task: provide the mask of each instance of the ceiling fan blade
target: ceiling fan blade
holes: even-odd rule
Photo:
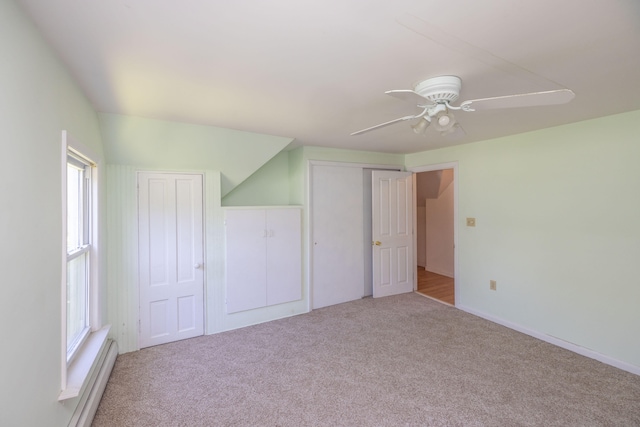
[[[380,124],[364,129],[354,132],[350,134],[352,136],[357,135],[374,130],[403,121],[410,120],[416,118],[416,116],[407,116],[399,118]]]
[[[478,99],[465,101],[460,104],[463,110],[468,111],[477,111],[491,109],[513,108],[562,104],[567,103],[575,97],[575,93],[568,89],[562,89],[560,90],[546,91],[496,97]]]
[[[433,104],[433,103],[416,92],[412,90],[393,90],[389,91],[386,91],[385,94],[392,96],[403,101],[405,101],[415,105],[429,105]]]

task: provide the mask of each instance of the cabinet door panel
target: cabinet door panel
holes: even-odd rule
[[[273,305],[302,299],[301,244],[301,211],[297,209],[268,209],[266,213],[267,232],[268,236],[267,241],[267,305]]]
[[[267,300],[267,292],[265,283],[266,261],[265,250],[266,252],[265,214],[264,210],[228,210],[226,214],[226,256],[227,314],[266,306]]]

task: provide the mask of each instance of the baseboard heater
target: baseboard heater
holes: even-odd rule
[[[118,347],[116,342],[112,340],[108,340],[102,353],[99,359],[89,384],[80,400],[76,409],[68,425],[70,427],[89,427],[91,424],[106,386],[118,354]]]

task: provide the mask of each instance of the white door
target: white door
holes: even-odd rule
[[[361,168],[341,166],[313,165],[311,173],[312,247],[312,308],[318,308],[362,298],[364,293],[363,204],[363,173]]]
[[[204,313],[203,287],[204,283],[203,248],[203,195],[202,176],[189,174],[149,173],[138,174],[139,243],[140,330],[139,343],[141,348],[202,335],[204,331]]]
[[[408,172],[385,171],[375,170],[372,174],[372,213],[373,277],[373,298],[409,292],[413,291],[414,276],[413,259],[413,239],[412,234],[413,222],[412,218],[413,210],[412,174]]]

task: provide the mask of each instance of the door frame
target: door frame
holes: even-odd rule
[[[453,162],[441,163],[436,164],[407,167],[406,170],[413,173],[413,195],[414,201],[413,224],[414,230],[417,230],[417,173],[435,171],[447,169],[453,169],[454,179],[453,177],[454,193],[453,200],[454,230],[454,297],[455,301],[454,306],[459,305],[459,290],[458,281],[459,277],[458,236],[459,232],[458,227],[459,223],[458,216],[458,161]],[[413,239],[414,251],[414,256],[413,265],[417,270],[417,235],[414,231]],[[417,291],[417,273],[414,278],[414,291]]]

